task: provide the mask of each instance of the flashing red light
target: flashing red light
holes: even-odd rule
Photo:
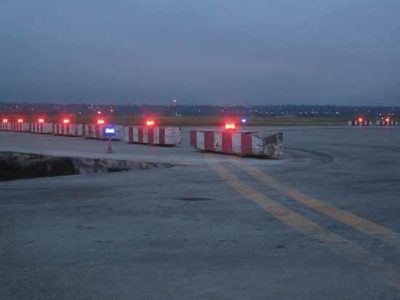
[[[388,116],[385,121],[388,123],[390,122],[390,118]]]
[[[8,123],[8,119],[3,119],[2,122],[4,123]]]
[[[19,123],[23,123],[23,119],[18,119],[17,122]]]
[[[63,119],[63,123],[65,124],[69,124],[70,122],[70,120],[68,119]]]
[[[359,123],[363,123],[363,118],[359,118],[358,121]]]
[[[39,118],[41,119],[38,119],[38,123],[44,123],[44,119],[43,118]]]
[[[146,122],[146,126],[154,126],[155,123],[154,120],[147,120]]]
[[[97,124],[101,125],[105,123],[106,122],[102,119],[98,119],[100,120],[97,120]]]
[[[226,123],[225,125],[225,129],[228,130],[232,130],[236,128],[236,125],[233,123]]]

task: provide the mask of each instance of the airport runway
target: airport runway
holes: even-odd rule
[[[184,142],[179,148],[164,148],[114,143],[114,158],[141,161],[173,163],[175,167],[116,173],[54,177],[0,182],[0,299],[319,299],[400,299],[400,127],[287,127],[270,129],[284,132],[285,158],[278,160],[265,160],[199,153],[188,146],[188,129],[184,130]],[[15,151],[84,157],[106,157],[106,142],[73,138],[1,132],[0,137],[0,151]]]

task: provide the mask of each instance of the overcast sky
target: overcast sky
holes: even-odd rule
[[[343,104],[400,105],[400,0],[168,0],[0,0],[0,101],[52,102],[131,103],[169,104],[175,95],[179,104]]]

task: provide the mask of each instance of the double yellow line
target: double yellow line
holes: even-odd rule
[[[335,233],[328,230],[261,193],[260,193],[241,180],[219,162],[213,154],[205,154],[210,166],[224,181],[245,198],[250,200],[269,213],[274,217],[297,231],[319,241],[323,241],[333,246],[332,250],[343,256],[350,261],[360,265],[368,267],[369,270],[382,274],[389,284],[396,289],[400,291],[400,274],[395,266],[381,258],[373,254],[349,240]],[[381,226],[356,216],[350,213],[303,194],[287,186],[282,184],[270,176],[251,166],[244,166],[243,169],[253,177],[287,196],[329,216],[336,219],[364,232],[383,239],[397,242],[398,234]]]
[[[278,181],[269,175],[252,166],[244,166],[243,169],[250,175],[256,179],[286,196],[334,219],[358,230],[389,243],[394,244],[400,248],[400,234],[380,225],[355,215],[349,212],[319,200],[296,190]]]

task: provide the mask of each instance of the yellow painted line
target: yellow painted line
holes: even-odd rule
[[[286,196],[307,206],[332,218],[354,228],[355,229],[387,242],[394,244],[400,247],[400,234],[383,226],[353,214],[347,211],[312,197],[282,183],[264,172],[253,166],[241,166],[245,171],[256,179]]]
[[[323,241],[332,246],[331,249],[352,262],[363,266],[367,266],[369,270],[381,274],[391,286],[400,291],[400,274],[395,266],[381,258],[372,254],[368,251],[335,233],[324,228],[265,195],[257,191],[239,179],[219,162],[214,157],[212,154],[205,154],[211,169],[215,171],[219,176],[223,180],[236,191],[245,198],[250,200],[277,219],[297,231],[303,234],[319,241]]]

